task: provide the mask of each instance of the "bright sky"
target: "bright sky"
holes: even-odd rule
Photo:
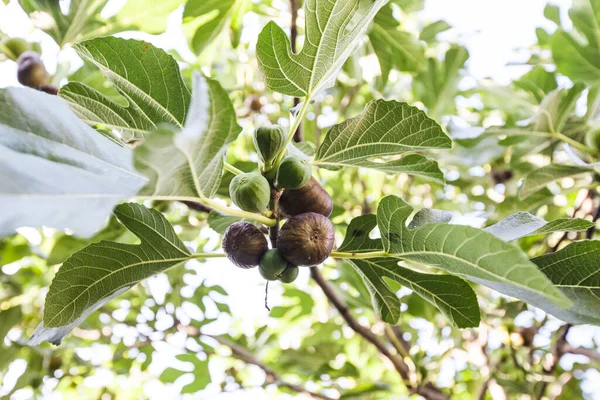
[[[423,16],[425,21],[446,20],[455,28],[443,34],[450,38],[458,38],[458,42],[467,46],[471,56],[468,63],[469,73],[476,78],[490,77],[501,83],[508,83],[511,79],[521,75],[527,68],[507,66],[508,63],[527,60],[527,54],[516,49],[525,49],[536,42],[535,28],[540,26],[552,29],[552,25],[543,16],[543,10],[548,0],[427,0]],[[270,322],[264,307],[264,282],[254,270],[241,271],[225,260],[214,259],[204,264],[193,262],[186,267],[196,269],[211,282],[223,286],[228,292],[232,313],[243,318],[242,328],[251,331]],[[42,42],[44,59],[48,66],[55,65],[58,48],[42,32],[34,30],[26,16],[20,10],[16,0],[12,0],[7,7],[0,1],[0,30],[12,36],[24,37],[30,40]],[[152,43],[166,49],[172,48],[172,43],[183,43],[176,23],[170,23],[167,33],[151,39]],[[174,336],[170,350],[160,352],[161,356],[151,369],[158,375],[164,366],[173,364],[174,349],[181,346],[180,338]],[[0,63],[0,87],[18,85],[16,78],[16,65],[12,62]],[[260,394],[220,394],[217,386],[211,385],[205,394],[207,398],[223,400],[236,399],[259,398]],[[600,329],[576,328],[576,339],[583,345],[590,345],[593,337],[600,343]],[[148,397],[159,399],[172,397],[173,389],[157,383],[146,388],[145,392]],[[158,302],[166,296],[164,278],[160,276],[146,282]],[[273,283],[270,287],[270,306],[280,304],[281,286]],[[251,27],[244,35],[249,36],[259,29],[254,16],[250,15],[244,20]],[[305,287],[308,280],[308,271],[303,269],[297,284],[299,288]],[[555,0],[551,2],[560,5],[565,15],[571,0]],[[81,65],[71,50],[60,56],[73,60],[73,66]],[[214,327],[215,333],[222,333],[230,321],[221,321]],[[456,364],[447,366],[443,369],[450,375],[461,365],[457,359]],[[220,380],[219,368],[211,366],[211,373],[216,381]],[[600,378],[600,374],[591,372],[588,385]],[[262,382],[262,374],[256,374],[257,385]],[[106,370],[101,379],[110,378],[110,372]],[[135,34],[139,38],[149,39],[149,35]],[[450,381],[442,377],[440,385]],[[177,383],[183,385],[188,382],[182,381]],[[122,4],[122,0],[112,0]]]

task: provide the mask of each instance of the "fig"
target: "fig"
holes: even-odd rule
[[[56,86],[50,85],[45,85],[39,88],[40,91],[53,95],[57,95],[59,90]]]
[[[289,155],[282,160],[278,168],[275,182],[275,186],[280,189],[299,189],[308,183],[311,177],[311,166],[309,161],[298,156],[293,155]]]
[[[50,76],[46,70],[37,52],[30,51],[26,51],[19,56],[17,60],[18,67],[17,76],[18,80],[22,85],[36,89],[42,86],[47,85],[50,80]]]
[[[291,283],[295,281],[299,274],[299,268],[296,266],[290,264],[284,271],[283,273],[278,276],[278,280],[279,280],[283,283]]]
[[[253,138],[254,144],[260,159],[265,165],[270,166],[284,148],[287,138],[287,136],[280,125],[269,126],[260,127],[255,130]]]
[[[334,228],[329,219],[320,214],[312,212],[308,212],[289,218],[281,228],[278,234],[277,241],[277,247],[286,260],[292,264],[298,266],[314,266],[323,262],[329,255],[333,249],[334,241]]]
[[[284,258],[278,249],[271,249],[266,252],[261,259],[259,265],[259,271],[262,277],[267,280],[271,281],[275,280],[287,269],[289,265],[288,261]]]
[[[229,190],[232,201],[240,208],[245,211],[254,212],[264,212],[267,208],[269,204],[271,192],[269,181],[258,173],[242,173],[234,177],[230,183]]]
[[[262,232],[253,224],[246,222],[236,222],[227,228],[223,236],[222,246],[227,257],[232,263],[241,268],[248,269],[259,265],[261,259],[268,249],[268,244],[266,239]]]
[[[600,129],[595,129],[597,130],[592,130],[587,132],[585,138],[585,144],[589,147],[596,150],[600,150]]]
[[[333,209],[333,202],[331,197],[315,178],[311,177],[308,183],[299,189],[289,190],[285,190],[282,194],[279,200],[279,210],[282,215],[288,217],[310,212],[314,212],[329,217]]]
[[[27,51],[32,50],[32,46],[25,40],[21,38],[7,38],[1,43],[13,54],[7,54],[7,56],[16,60],[20,55]]]

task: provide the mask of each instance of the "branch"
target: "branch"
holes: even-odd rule
[[[448,400],[448,397],[439,390],[429,383],[425,386],[421,387],[410,384],[410,370],[406,364],[399,355],[392,353],[380,338],[371,331],[370,328],[359,323],[357,319],[352,315],[347,305],[335,292],[333,288],[325,279],[320,272],[317,267],[310,268],[312,278],[323,291],[330,302],[338,311],[347,323],[354,331],[376,347],[380,353],[390,360],[411,393],[418,394],[429,400]]]
[[[551,354],[551,360],[549,365],[544,367],[544,372],[548,375],[552,374],[556,369],[561,358],[566,352],[565,350],[570,347],[568,343],[566,338],[570,329],[572,325],[570,324],[566,324],[556,342]],[[543,398],[549,382],[544,380],[541,385],[539,394],[537,398],[539,400]]]
[[[198,328],[191,326],[184,326],[180,324],[176,324],[190,336],[203,336],[212,338],[222,345],[229,347],[231,350],[233,357],[246,363],[257,366],[263,370],[266,374],[268,383],[273,383],[280,387],[285,387],[297,393],[304,393],[316,398],[324,400],[333,400],[335,399],[322,394],[310,391],[299,385],[287,382],[281,379],[276,372],[267,365],[258,359],[245,348],[222,337],[208,334],[201,332]]]
[[[582,347],[572,347],[568,344],[566,344],[564,349],[565,353],[575,354],[579,355],[583,355],[591,359],[598,361],[600,361],[600,353],[593,349]]]
[[[208,213],[213,209],[199,202],[185,201],[180,202],[184,204],[187,206],[191,209],[195,210],[195,211]]]

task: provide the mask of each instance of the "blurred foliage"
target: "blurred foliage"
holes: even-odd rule
[[[137,240],[112,218],[103,230],[89,241],[48,229],[26,229],[0,242],[0,398],[44,398],[59,392],[63,398],[94,399],[161,398],[189,394],[203,398],[218,398],[217,393],[242,392],[241,398],[285,398],[278,391],[304,397],[279,384],[279,379],[340,399],[390,399],[410,396],[399,376],[374,347],[348,327],[317,286],[303,279],[295,286],[270,286],[271,312],[253,320],[231,311],[242,301],[262,308],[262,298],[248,298],[248,293],[226,293],[227,282],[204,278],[207,267],[223,270],[218,279],[243,281],[246,276],[224,262],[196,260],[142,283],[87,318],[61,346],[28,347],[25,343],[41,320],[44,295],[61,262],[72,253],[101,238],[133,243]],[[575,0],[569,14],[573,28],[565,32],[558,7],[548,5],[544,15],[556,25],[554,30],[537,29],[538,43],[529,49],[529,72],[504,87],[486,79],[465,86],[469,52],[457,42],[442,41],[442,33],[454,29],[443,21],[423,21],[421,0],[394,0],[379,13],[366,39],[346,63],[334,87],[319,95],[302,129],[306,141],[318,145],[331,125],[360,113],[367,101],[382,97],[416,103],[446,127],[458,144],[436,157],[446,175],[446,185],[404,175],[394,176],[372,171],[345,169],[335,173],[321,169],[315,172],[336,203],[332,219],[336,225],[339,244],[351,218],[374,210],[380,197],[393,193],[416,205],[452,211],[455,219],[481,226],[492,224],[516,211],[528,211],[547,220],[570,216],[592,219],[599,202],[598,173],[559,176],[523,198],[518,189],[531,172],[553,163],[568,165],[598,161],[598,150],[587,153],[574,146],[566,152],[561,144],[583,143],[587,131],[599,127],[600,45],[597,34],[600,21],[590,10],[597,1]],[[551,364],[564,328],[559,320],[482,287],[477,287],[483,320],[478,329],[460,330],[451,326],[436,308],[406,288],[396,287],[402,304],[401,322],[393,328],[378,320],[362,277],[346,263],[329,260],[321,269],[358,320],[400,352],[405,351],[413,377],[422,385],[435,384],[451,399],[494,398],[486,388],[502,391],[509,398],[540,398],[551,386],[559,399],[575,399],[597,395],[598,361],[579,355],[570,362]],[[177,55],[180,46],[170,51],[183,65],[183,76],[189,86],[191,69],[200,67],[228,89],[244,133],[228,150],[226,161],[247,172],[256,160],[250,132],[264,121],[286,123],[294,100],[266,90],[256,64],[255,37],[246,33],[246,23],[261,27],[274,17],[280,25],[289,27],[288,3],[282,0],[188,1],[183,12],[183,30],[192,53]],[[163,33],[168,15],[184,1],[130,1],[111,18],[99,16],[107,1],[71,1],[67,10],[60,1],[19,1],[36,26],[45,31],[66,54],[74,41],[129,30]],[[196,250],[210,252],[219,246],[217,234],[234,220],[224,220],[178,203],[147,203],[165,214],[183,241]],[[586,232],[525,237],[516,243],[533,258],[584,237]],[[82,81],[123,105],[123,99],[111,84],[87,63],[62,79]],[[598,327],[574,328],[566,339],[581,334],[587,346],[600,346]],[[227,197],[231,174],[226,174],[218,194]],[[304,40],[303,12],[298,20],[299,40]],[[258,360],[269,367],[278,379],[253,362]],[[57,71],[69,71],[68,65],[58,65]]]

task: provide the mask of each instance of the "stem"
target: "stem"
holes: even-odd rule
[[[377,252],[354,253],[342,252],[331,252],[330,257],[334,258],[347,259],[365,259],[379,257],[387,257],[390,255],[384,251],[379,251]]]
[[[238,175],[244,173],[244,172],[230,164],[226,162],[224,164],[225,171],[226,170],[230,172],[235,175]]]
[[[225,257],[227,256],[223,253],[196,253],[190,256],[194,259],[215,258],[220,258]]]
[[[561,133],[557,132],[551,134],[551,137],[564,142],[585,152],[589,154],[596,155],[600,154],[600,152],[585,145]]]
[[[269,218],[257,213],[248,212],[241,210],[236,209],[220,204],[220,203],[208,198],[203,197],[199,198],[200,202],[216,210],[229,215],[252,220],[259,222],[267,226],[272,226],[276,224],[276,220]]]
[[[310,95],[307,95],[304,99],[303,104],[291,127],[284,147],[283,148],[282,152],[280,152],[273,165],[278,165],[281,161],[287,148],[293,139],[295,132],[298,128],[306,113],[308,108],[309,104]]]

